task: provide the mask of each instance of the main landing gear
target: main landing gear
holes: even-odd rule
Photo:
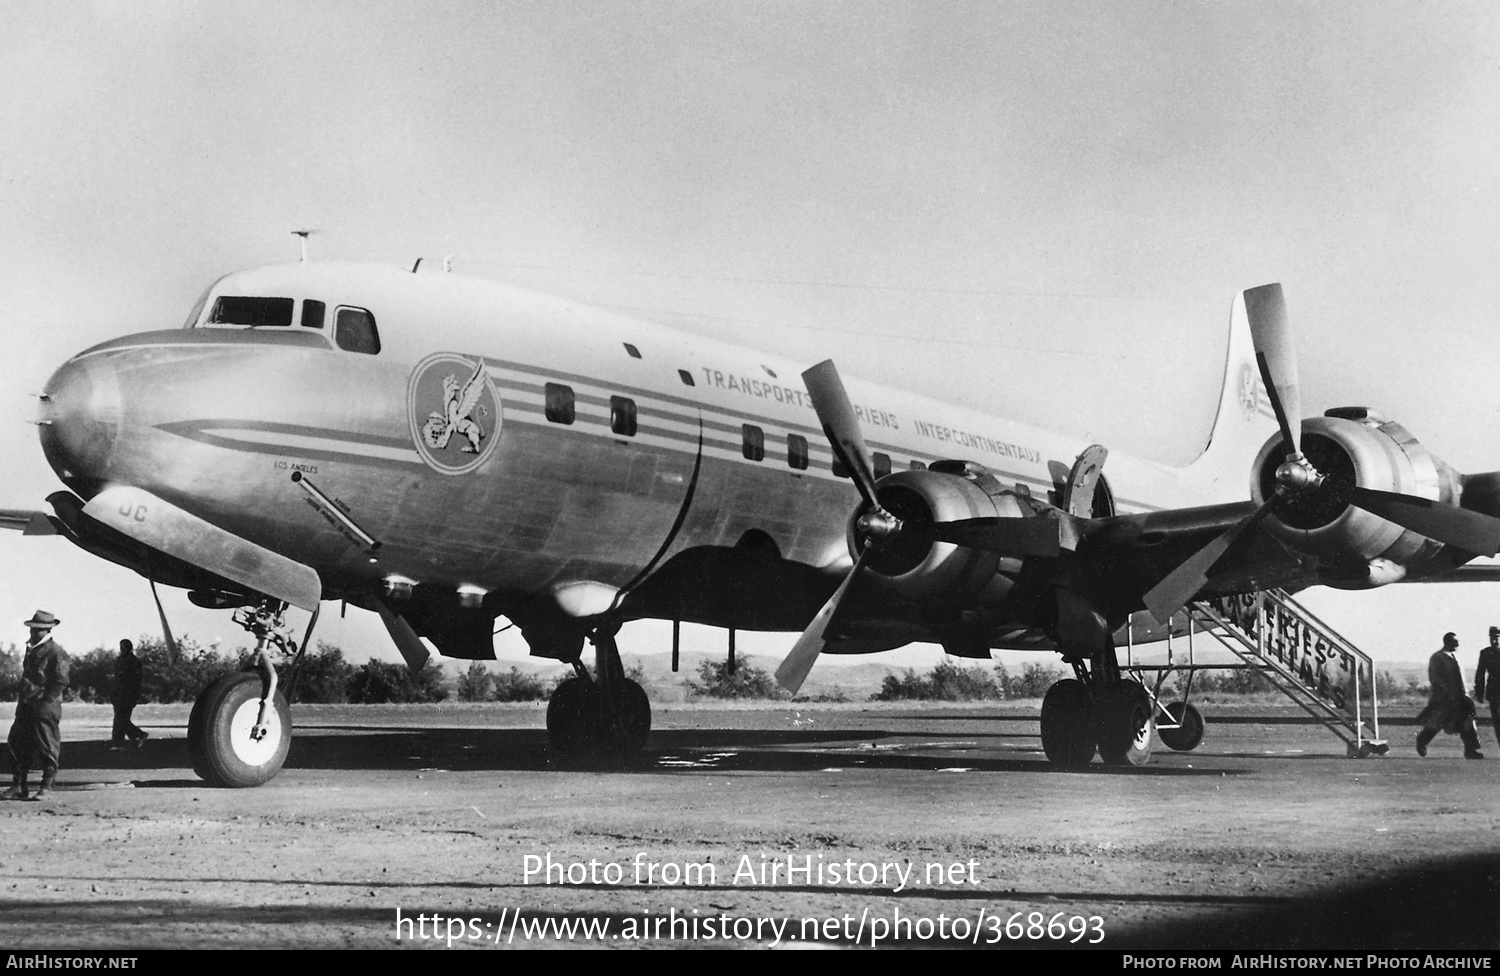
[[[1066,662],[1072,665],[1076,677],[1056,682],[1047,692],[1041,709],[1041,736],[1044,753],[1054,765],[1079,768],[1090,763],[1097,752],[1107,765],[1144,766],[1151,757],[1154,730],[1154,699],[1142,683],[1122,676],[1108,626],[1102,617],[1071,594],[1059,592],[1059,643]]]
[[[195,772],[210,785],[231,788],[259,786],[276,776],[285,761],[291,740],[292,726],[287,700],[278,688],[278,677],[269,653],[272,645],[284,652],[291,646],[290,631],[283,618],[284,603],[268,602],[254,609],[248,607],[235,611],[234,620],[257,638],[250,669],[226,675],[209,684],[199,695],[189,716],[188,753]]]
[[[1153,703],[1145,687],[1135,680],[1118,678],[1109,687],[1098,681],[1089,681],[1085,672],[1079,678],[1059,680],[1047,692],[1041,710],[1041,736],[1044,751],[1050,761],[1059,766],[1072,767],[1087,765],[1097,752],[1107,765],[1144,766],[1151,758],[1154,730]]]
[[[595,646],[595,674],[591,677],[579,658],[571,661],[577,676],[564,680],[554,692],[548,705],[546,722],[552,754],[561,761],[573,763],[604,763],[624,765],[636,761],[645,744],[651,728],[651,711],[648,696],[638,683],[625,677],[613,630],[602,629],[590,637]]]

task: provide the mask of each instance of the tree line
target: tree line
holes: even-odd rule
[[[341,648],[321,642],[290,665],[277,665],[282,689],[291,702],[346,704],[518,701],[545,701],[570,672],[548,678],[513,667],[496,673],[485,662],[475,661],[451,682],[433,659],[414,674],[403,664],[371,660],[357,666],[345,660]],[[1071,674],[1052,664],[1028,663],[1016,674],[1003,664],[963,666],[946,659],[927,672],[910,669],[886,676],[871,701],[974,701],[1042,698],[1052,683]],[[141,703],[192,702],[200,690],[220,676],[249,666],[249,652],[204,647],[187,637],[179,641],[180,656],[173,662],[163,639],[142,637],[134,648],[143,665]],[[741,662],[733,670],[723,661],[703,661],[684,683],[690,695],[698,698],[790,700],[768,671]],[[107,704],[112,698],[117,651],[100,648],[72,657],[69,700]],[[1250,670],[1199,671],[1192,680],[1196,694],[1243,695],[1274,690],[1262,675]],[[1384,669],[1376,674],[1378,696],[1384,700],[1424,697],[1428,686],[1414,674],[1399,678]],[[23,649],[12,643],[0,650],[0,701],[15,701],[19,688]],[[642,667],[638,663],[626,670],[627,677],[645,683]],[[836,692],[821,696],[821,700],[848,701],[846,694]]]
[[[279,685],[290,701],[308,703],[348,703],[359,704],[439,702],[450,696],[443,670],[432,660],[414,675],[405,665],[372,660],[357,666],[345,661],[342,649],[320,642],[315,650],[304,652],[293,665],[278,665]],[[228,652],[202,646],[187,636],[178,641],[179,655],[174,662],[163,639],[144,637],[135,642],[135,653],[142,663],[141,703],[192,702],[203,688],[221,675],[245,669],[251,663],[249,650]],[[99,647],[81,655],[71,655],[69,700],[98,703],[111,702],[118,651]],[[19,688],[23,650],[13,644],[0,651],[0,700],[15,701]]]

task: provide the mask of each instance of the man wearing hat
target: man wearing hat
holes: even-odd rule
[[[60,729],[61,701],[69,680],[69,659],[63,648],[51,639],[51,630],[61,622],[49,612],[39,610],[25,623],[31,630],[23,661],[22,677],[14,721],[8,738],[13,774],[13,787],[0,794],[0,800],[44,799],[51,792],[58,767],[61,742]],[[42,779],[35,796],[28,796],[27,776],[33,764],[41,768]]]
[[[1442,648],[1431,656],[1429,663],[1430,696],[1428,704],[1417,717],[1424,727],[1416,736],[1416,752],[1425,757],[1428,745],[1439,731],[1460,735],[1464,744],[1466,759],[1484,759],[1479,747],[1473,703],[1464,692],[1464,685],[1456,654],[1459,641],[1452,631],[1444,635]]]
[[[1497,742],[1500,742],[1500,627],[1493,626],[1489,627],[1489,646],[1481,649],[1475,677],[1475,700],[1480,703],[1488,702]]]

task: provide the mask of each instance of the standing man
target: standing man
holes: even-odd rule
[[[123,638],[119,644],[120,651],[116,664],[113,697],[114,719],[110,751],[121,751],[127,738],[139,747],[148,736],[147,732],[134,725],[131,719],[132,711],[138,702],[142,683],[142,666],[138,657],[134,654],[132,641]]]
[[[49,612],[38,610],[25,624],[31,630],[23,661],[22,677],[14,721],[8,738],[13,774],[13,786],[0,795],[0,799],[41,800],[50,794],[57,771],[61,748],[60,722],[62,697],[69,680],[69,658],[63,648],[51,640],[51,630],[61,622]],[[34,796],[28,796],[27,776],[33,764],[40,767],[42,774],[41,784]]]
[[[1481,650],[1475,677],[1475,700],[1480,703],[1488,702],[1497,742],[1500,742],[1500,627],[1493,626],[1489,628],[1489,646]]]
[[[1424,727],[1416,736],[1416,750],[1420,756],[1425,756],[1427,747],[1439,731],[1460,735],[1464,744],[1466,759],[1484,759],[1480,752],[1472,702],[1464,692],[1464,684],[1455,653],[1459,642],[1453,631],[1444,635],[1442,648],[1431,656],[1429,663],[1430,698],[1427,705],[1417,717]]]

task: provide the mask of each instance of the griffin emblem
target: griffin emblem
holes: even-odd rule
[[[408,414],[415,446],[425,462],[440,473],[457,475],[475,470],[493,452],[502,423],[500,399],[483,359],[452,353],[435,353],[413,368],[408,385]]]
[[[443,410],[430,412],[423,430],[423,437],[428,446],[435,449],[444,449],[455,433],[463,436],[468,442],[460,448],[464,453],[479,454],[484,435],[481,425],[471,417],[476,412],[482,412],[479,401],[484,389],[484,367],[481,363],[461,390],[455,374],[448,374],[442,379],[443,395]]]

